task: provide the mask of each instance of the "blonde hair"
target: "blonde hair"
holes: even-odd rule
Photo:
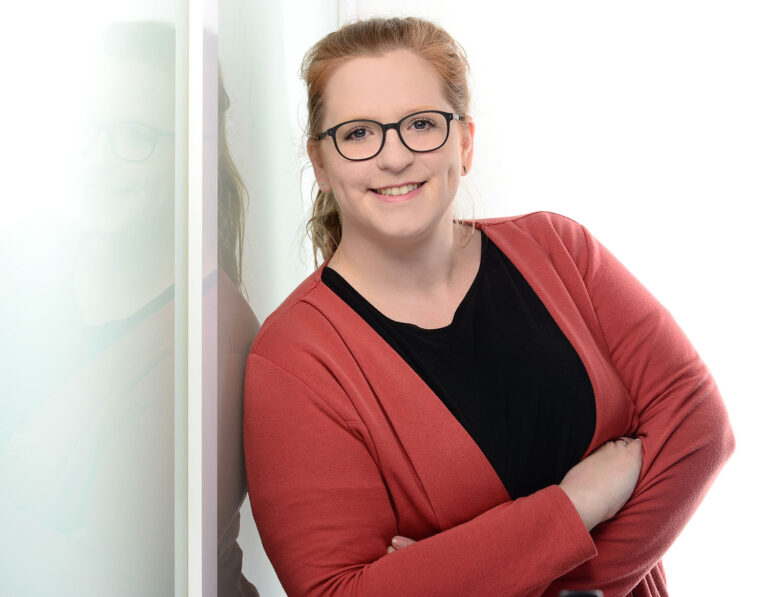
[[[445,30],[433,23],[419,18],[373,18],[347,24],[317,42],[304,56],[301,73],[307,87],[308,124],[306,132],[311,144],[316,135],[320,134],[325,107],[323,94],[329,77],[340,64],[355,57],[378,55],[394,50],[406,49],[431,63],[442,81],[442,92],[452,109],[461,114],[469,113],[470,94],[467,77],[469,66],[464,50]],[[307,226],[307,231],[313,245],[316,266],[318,251],[325,261],[332,256],[340,243],[342,234],[342,221],[337,201],[332,192],[318,189]]]

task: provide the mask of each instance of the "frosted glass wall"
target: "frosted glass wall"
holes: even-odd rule
[[[186,93],[177,94],[177,65],[176,2],[136,7],[130,16],[103,6],[84,22],[76,5],[46,17],[47,26],[32,12],[22,15],[5,35],[3,56],[12,58],[17,77],[3,107],[8,153],[0,218],[1,316],[0,399],[3,413],[0,431],[0,595],[172,595],[186,584],[186,493],[185,320],[177,319],[179,303],[186,303],[184,284],[178,285],[177,270],[186,260],[184,243],[176,243],[179,221],[186,222],[186,196],[178,181],[186,179],[186,145],[177,125],[185,120]]]

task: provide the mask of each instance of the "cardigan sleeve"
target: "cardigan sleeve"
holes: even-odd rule
[[[616,517],[596,527],[592,533],[598,552],[597,556],[570,572],[547,589],[545,595],[556,595],[560,589],[601,588],[607,596],[627,595],[658,562],[691,517],[720,469],[734,449],[734,437],[723,402],[710,373],[668,311],[587,231],[575,224],[564,237],[581,272],[613,364],[634,403],[637,417],[635,434],[643,440],[643,464],[638,484],[632,497]]]
[[[540,594],[551,581],[594,556],[594,544],[573,505],[559,487],[551,486],[526,497],[499,505],[466,522],[426,538],[413,545],[390,554],[385,552],[397,530],[396,516],[378,465],[360,430],[360,421],[351,420],[333,404],[340,387],[311,387],[312,371],[300,377],[266,357],[251,353],[246,366],[244,428],[247,478],[253,514],[266,552],[288,596],[339,595],[382,596],[523,595]]]

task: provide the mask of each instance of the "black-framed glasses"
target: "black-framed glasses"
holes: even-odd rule
[[[451,120],[464,120],[465,115],[435,110],[429,110],[409,114],[397,122],[384,124],[373,120],[361,119],[342,122],[317,135],[315,139],[320,140],[327,136],[331,137],[337,150],[342,157],[352,161],[361,161],[370,159],[381,153],[386,139],[386,132],[390,129],[395,129],[401,141],[409,150],[420,153],[434,151],[443,146],[448,139]]]
[[[80,148],[83,156],[91,150],[100,134],[105,131],[110,146],[115,156],[125,161],[132,162],[144,162],[154,153],[159,137],[172,137],[175,133],[159,131],[151,126],[135,122],[124,122],[107,125],[102,125],[92,122],[81,123],[80,134]]]

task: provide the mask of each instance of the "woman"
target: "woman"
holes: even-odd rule
[[[319,187],[310,229],[325,262],[265,322],[247,361],[244,425],[247,473],[253,512],[266,551],[289,595],[556,595],[560,589],[602,589],[606,595],[666,595],[660,558],[691,515],[734,444],[724,407],[710,375],[670,316],[585,229],[565,217],[544,213],[470,223],[453,221],[452,208],[460,177],[471,169],[474,125],[470,117],[465,58],[457,44],[440,28],[419,19],[372,19],[343,27],[316,44],[305,57],[303,72],[308,88],[309,126],[308,150]]]

